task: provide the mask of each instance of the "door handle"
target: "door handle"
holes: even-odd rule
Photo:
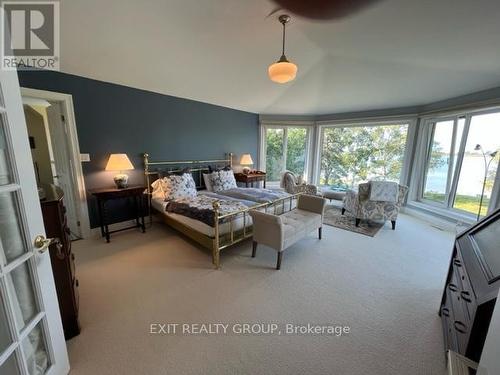
[[[50,245],[56,244],[58,248],[62,247],[59,238],[46,238],[42,235],[37,235],[34,241],[34,245],[40,254],[42,254],[47,251]]]

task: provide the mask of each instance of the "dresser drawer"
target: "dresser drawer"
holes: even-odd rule
[[[62,233],[61,240],[63,244],[64,248],[64,252],[66,256],[70,256],[69,255],[71,252],[71,246],[72,246],[70,237],[69,236],[70,231],[69,228],[65,226],[65,227],[62,228]]]
[[[465,355],[467,348],[467,344],[470,331],[470,324],[464,303],[460,295],[461,290],[455,287],[454,282],[458,281],[453,277],[447,288],[446,295],[448,306],[451,305],[451,308],[447,323],[448,335],[450,338],[450,342],[453,342],[456,347],[456,351],[464,355]]]
[[[78,279],[75,279],[73,283],[74,284],[73,287],[74,294],[75,304],[76,315],[78,315],[79,307],[79,283]]]
[[[72,281],[74,282],[76,277],[75,257],[76,256],[72,253],[70,253],[69,256],[69,260],[71,276]]]
[[[453,266],[455,271],[456,269],[461,285],[462,283],[462,288],[472,294],[474,294],[474,291],[471,284],[468,276],[466,272],[464,262],[459,250],[457,252],[453,259]]]
[[[67,210],[63,203],[61,202],[59,206],[60,212],[61,217],[65,217],[66,215]]]
[[[458,347],[457,338],[451,323],[452,313],[446,306],[442,306],[441,311],[441,316],[443,332],[445,344],[445,349],[448,350],[458,351]]]
[[[467,350],[467,345],[470,331],[470,327],[466,324],[459,320],[455,320],[452,322],[450,318],[451,327],[454,334],[456,338],[457,346],[458,350],[456,351],[466,356]]]
[[[473,320],[475,312],[476,301],[476,297],[472,287],[468,276],[466,272],[463,260],[459,250],[453,260],[453,272],[455,273],[456,277],[460,284],[460,296],[465,308],[465,311],[468,319],[471,321]]]
[[[58,298],[60,313],[66,339],[70,339],[80,333],[80,327],[78,319],[78,313],[79,297],[77,283],[75,276],[75,266],[74,259],[71,255],[71,245],[70,234],[67,226],[66,209],[63,203],[63,192],[56,187],[55,190],[58,194],[57,199],[42,201],[41,205],[47,237],[57,238],[61,241],[59,246],[53,245],[50,248],[50,253],[52,269]]]

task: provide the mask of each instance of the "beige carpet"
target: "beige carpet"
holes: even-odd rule
[[[222,270],[212,270],[209,254],[157,222],[145,235],[132,230],[113,235],[110,245],[98,239],[74,242],[79,280],[82,333],[68,343],[73,375],[140,374],[396,374],[444,374],[445,366],[441,327],[437,312],[451,250],[452,235],[435,229],[412,217],[401,215],[396,232],[388,224],[373,238],[327,226],[323,228],[324,238],[321,242],[313,234],[285,252],[281,271],[274,271],[276,252],[261,246],[255,260],[250,257],[252,243],[248,242],[222,253]],[[150,335],[150,323],[201,323],[267,322],[311,324],[343,324],[351,327],[351,333],[345,337],[277,335],[208,335],[202,336]]]

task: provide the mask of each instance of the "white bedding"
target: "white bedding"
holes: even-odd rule
[[[198,220],[187,217],[179,214],[166,212],[165,208],[167,204],[163,199],[159,198],[152,198],[152,206],[163,215],[175,220],[201,233],[210,237],[215,237],[214,228]],[[242,217],[237,219],[233,220],[233,230],[243,229],[244,219]],[[228,222],[219,225],[219,233],[221,234],[230,233],[230,223]],[[245,223],[247,228],[252,225],[252,220],[250,215],[246,215]]]

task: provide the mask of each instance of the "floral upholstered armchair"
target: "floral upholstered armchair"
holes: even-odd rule
[[[408,190],[407,186],[400,185],[396,183],[383,181],[369,181],[371,182],[359,184],[357,192],[353,190],[348,190],[344,199],[344,204],[342,210],[342,215],[347,211],[355,217],[357,227],[362,219],[379,220],[391,220],[393,231],[396,226],[396,222],[400,209],[404,202]]]
[[[308,184],[304,182],[300,182],[298,178],[295,175],[295,174],[289,171],[287,171],[283,174],[281,182],[281,186],[287,193],[291,194],[304,193],[310,195],[321,195],[320,189],[316,186],[312,184]]]

